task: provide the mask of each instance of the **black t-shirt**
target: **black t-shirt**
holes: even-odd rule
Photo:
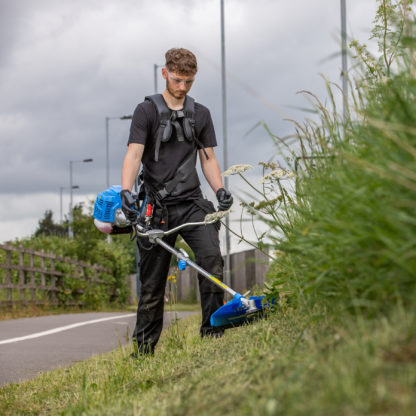
[[[137,143],[145,145],[144,151],[142,159],[144,178],[145,183],[150,183],[153,187],[160,188],[165,183],[174,177],[179,166],[189,157],[191,153],[197,151],[196,142],[185,140],[178,142],[175,129],[172,129],[172,135],[169,141],[161,143],[159,151],[158,161],[154,161],[155,151],[156,137],[159,125],[157,110],[154,104],[149,101],[144,101],[137,106],[134,113],[131,125],[128,143]],[[214,127],[209,109],[195,101],[195,131],[197,139],[205,147],[214,147],[217,145]],[[173,202],[179,200],[195,199],[202,196],[201,190],[198,186],[197,188],[175,197],[169,196],[164,199],[165,203]]]

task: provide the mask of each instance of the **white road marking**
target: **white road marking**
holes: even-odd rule
[[[136,315],[136,313],[130,313],[132,314],[120,315],[111,317],[103,318],[82,322],[77,323],[61,327],[56,328],[49,330],[20,337],[10,339],[2,340],[0,341],[0,345],[12,343],[41,337],[44,336],[57,333],[75,328],[86,325],[117,319],[131,317]]]

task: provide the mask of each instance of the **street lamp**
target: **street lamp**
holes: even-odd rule
[[[220,1],[221,20],[221,68],[222,90],[222,107],[223,141],[223,162],[224,172],[228,167],[227,128],[227,116],[226,85],[226,72],[225,49],[224,10],[224,2]],[[229,285],[231,281],[230,270],[230,242],[229,219],[228,215],[225,220],[226,224],[225,235],[226,248],[225,271],[225,283]],[[228,176],[224,176],[224,185],[225,189],[228,189]]]
[[[73,238],[73,231],[72,227],[73,221],[73,212],[72,208],[73,204],[73,193],[72,172],[72,167],[73,163],[86,163],[91,162],[94,160],[92,158],[88,158],[88,159],[69,161],[70,173],[70,187],[69,185],[70,191],[70,200],[69,219],[68,236],[69,238]]]
[[[348,96],[348,82],[347,73],[348,69],[347,62],[347,38],[346,15],[346,0],[341,0],[341,31],[342,53],[342,80],[343,102],[343,112],[344,122],[347,118]]]
[[[62,197],[64,188],[65,189],[69,189],[66,187],[62,187],[61,185],[60,190],[60,222],[62,225],[63,219],[63,211],[62,206],[63,208]],[[78,189],[79,187],[78,185],[74,185],[73,187],[72,185],[72,189]]]
[[[128,120],[132,119],[133,115],[123,115],[125,116],[113,117],[105,117],[106,138],[106,184],[107,190],[110,186],[110,169],[109,150],[109,120],[117,119],[122,120]]]
[[[164,67],[164,65],[160,65],[154,64],[154,93],[156,94],[158,93],[157,78],[157,72],[158,68],[160,68]]]

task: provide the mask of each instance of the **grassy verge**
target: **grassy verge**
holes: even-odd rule
[[[198,335],[199,318],[195,316],[175,324],[163,334],[155,356],[135,360],[130,357],[131,346],[125,347],[68,368],[53,371],[26,382],[6,386],[0,390],[0,413],[5,415],[22,414],[107,415],[306,415],[412,415],[416,408],[416,317],[402,308],[397,307],[390,315],[376,320],[349,317],[342,322],[332,321],[320,314],[310,315],[286,308],[278,314],[249,326],[227,331],[223,338],[201,340]]]

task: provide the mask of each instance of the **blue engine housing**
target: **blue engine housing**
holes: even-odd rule
[[[114,223],[115,210],[121,207],[121,199],[120,195],[121,187],[120,185],[114,185],[108,189],[98,194],[95,202],[93,216],[96,219],[100,221]]]

